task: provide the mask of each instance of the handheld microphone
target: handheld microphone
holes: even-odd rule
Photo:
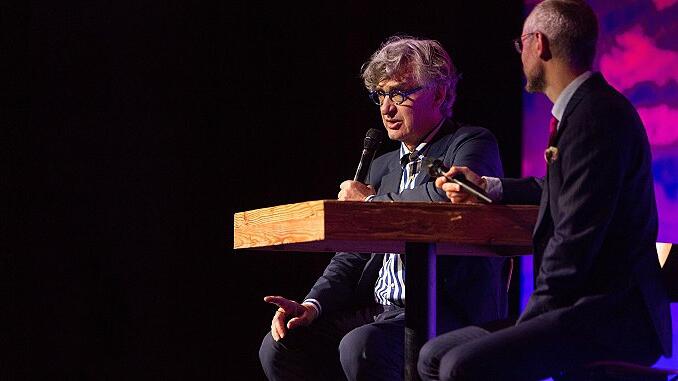
[[[458,174],[451,178],[444,175],[450,169],[446,167],[441,160],[424,157],[422,160],[422,165],[429,169],[429,176],[436,177],[445,176],[450,181],[459,185],[469,193],[481,200],[487,203],[493,203],[492,199],[486,194],[484,190],[473,183],[467,180],[465,176],[461,173]]]
[[[354,177],[354,181],[364,182],[367,176],[371,163],[374,158],[376,151],[382,142],[383,138],[383,134],[381,130],[373,128],[367,131],[364,141],[363,148],[360,160]]]

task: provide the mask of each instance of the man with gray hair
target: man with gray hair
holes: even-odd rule
[[[404,363],[404,330],[405,283],[404,256],[392,253],[337,253],[301,304],[280,296],[266,296],[265,301],[277,305],[270,332],[263,340],[259,354],[266,376],[272,380],[393,380],[402,379]],[[437,188],[426,170],[422,170],[421,161],[424,156],[441,160],[447,165],[469,166],[479,173],[491,176],[501,176],[502,172],[496,141],[490,132],[480,127],[463,126],[451,120],[458,76],[449,56],[437,41],[405,37],[392,37],[383,44],[363,67],[362,76],[370,98],[378,107],[390,139],[401,142],[400,148],[374,159],[366,183],[348,180],[340,184],[338,199],[375,202],[384,201],[413,201],[448,202],[444,192]],[[471,324],[478,324],[503,318],[507,310],[506,274],[502,258],[446,257],[438,261],[438,332],[444,332]]]
[[[547,170],[546,178],[503,179],[480,176],[469,168],[453,167],[445,176],[464,174],[467,179],[484,188],[498,202],[539,205],[539,215],[533,234],[535,289],[515,326],[492,332],[477,326],[470,326],[440,336],[428,342],[420,352],[418,370],[423,380],[538,380],[550,377],[560,380],[592,380],[584,365],[595,361],[614,360],[650,365],[662,354],[671,354],[671,325],[668,300],[661,283],[659,263],[655,246],[658,224],[648,139],[642,123],[631,103],[605,81],[601,74],[592,72],[598,29],[596,16],[586,2],[573,0],[547,0],[538,4],[525,21],[522,34],[514,43],[521,56],[527,91],[544,93],[553,103],[549,142],[544,154]],[[436,182],[454,203],[471,197],[441,176]]]

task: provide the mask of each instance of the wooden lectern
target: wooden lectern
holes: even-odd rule
[[[475,255],[508,256],[532,253],[532,233],[538,210],[537,206],[464,204],[409,202],[363,202],[319,200],[246,211],[234,214],[234,249],[250,249],[276,251],[334,252],[338,251],[399,253],[406,254],[406,285],[405,380],[418,380],[416,369],[418,352],[423,343],[436,335],[435,308],[436,255]]]

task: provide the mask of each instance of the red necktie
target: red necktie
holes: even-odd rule
[[[544,152],[544,158],[548,165],[557,160],[558,152],[557,148],[554,145],[557,132],[558,121],[553,115],[550,120],[549,127],[549,136],[547,149]]]
[[[558,120],[553,116],[552,115],[549,124],[549,133],[548,144],[547,148],[553,146],[554,146],[556,134],[557,132]]]

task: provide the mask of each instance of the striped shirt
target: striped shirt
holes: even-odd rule
[[[393,253],[385,253],[379,275],[375,284],[375,289],[374,293],[376,302],[383,305],[388,305],[405,306],[405,272],[404,255]],[[403,172],[400,183],[399,191],[414,188],[416,177],[420,174],[421,159],[425,156],[424,154],[427,149],[427,145],[443,124],[442,120],[439,125],[427,135],[423,142],[418,145],[414,151],[410,151],[403,142],[400,149],[401,165],[403,166]]]

